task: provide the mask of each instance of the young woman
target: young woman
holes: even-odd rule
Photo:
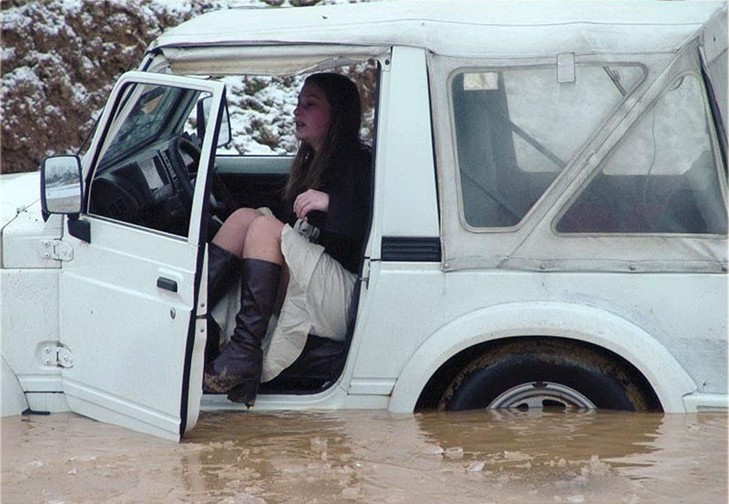
[[[351,299],[366,237],[370,208],[371,153],[358,137],[361,121],[361,101],[355,84],[346,77],[332,73],[319,73],[308,76],[300,93],[294,115],[296,125],[295,134],[300,143],[284,193],[287,214],[281,221],[269,214],[249,208],[239,209],[227,219],[209,246],[209,299],[211,309],[229,287],[237,269],[242,270],[241,306],[231,338],[218,357],[205,364],[204,387],[207,392],[228,393],[228,399],[251,406],[255,399],[259,383],[273,378],[297,358],[310,332],[327,338],[343,340],[346,335]],[[262,343],[280,291],[286,293],[276,327],[264,357]]]

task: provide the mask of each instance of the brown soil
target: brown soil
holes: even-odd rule
[[[103,105],[116,78],[122,73],[138,65],[148,44],[163,30],[182,21],[182,15],[152,9],[150,1],[114,2],[95,0],[83,0],[81,9],[68,10],[61,2],[25,2],[17,0],[3,4],[2,59],[2,158],[0,169],[4,173],[36,170],[45,155],[72,152],[82,145]]]

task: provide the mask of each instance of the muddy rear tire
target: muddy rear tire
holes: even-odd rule
[[[637,411],[650,411],[661,410],[657,399],[644,378],[631,367],[617,358],[595,348],[562,340],[546,338],[538,339],[524,338],[511,341],[478,357],[457,374],[441,398],[438,409],[455,411],[481,408],[527,410],[532,408],[577,409],[603,409]]]

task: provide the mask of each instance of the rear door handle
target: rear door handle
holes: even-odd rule
[[[159,277],[157,280],[157,287],[166,290],[177,293],[178,289],[178,286],[176,281],[163,277]]]

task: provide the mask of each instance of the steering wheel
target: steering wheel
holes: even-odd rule
[[[200,150],[191,139],[184,136],[179,136],[173,140],[170,148],[170,152],[169,160],[173,170],[176,179],[174,182],[175,193],[181,197],[183,206],[190,208],[192,203],[194,188],[190,177],[196,173],[200,158]]]
[[[184,179],[182,186],[183,193],[189,194],[189,201],[185,202],[191,204],[195,181],[197,175],[200,158],[200,146],[189,135],[183,134],[174,140],[172,147],[176,155],[182,163],[173,163],[175,171],[179,178]],[[211,182],[211,187],[209,199],[210,210],[212,214],[224,221],[236,208],[234,199],[219,174],[214,170]]]

